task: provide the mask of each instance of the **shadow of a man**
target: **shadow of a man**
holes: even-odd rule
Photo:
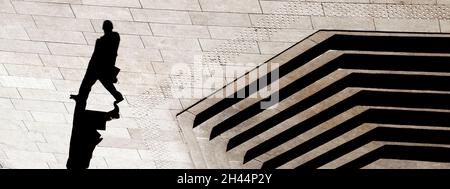
[[[95,146],[99,144],[102,140],[100,133],[96,130],[105,130],[106,122],[120,117],[118,103],[124,99],[121,93],[117,91],[114,85],[117,81],[117,75],[120,69],[115,66],[118,48],[120,41],[120,37],[118,33],[112,31],[113,27],[111,20],[106,20],[103,24],[104,35],[96,40],[95,48],[87,69],[86,73],[81,84],[78,95],[71,95],[70,98],[76,101],[74,113],[72,133],[70,141],[69,157],[67,161],[66,167],[71,170],[79,170],[88,168]],[[114,109],[108,112],[103,112],[86,110],[86,105],[88,97],[92,87],[98,79],[103,85],[115,98]]]
[[[119,68],[115,67],[117,53],[120,41],[120,35],[116,32],[112,32],[113,26],[112,21],[106,20],[103,24],[104,35],[96,40],[95,48],[92,56],[89,63],[87,70],[80,87],[78,95],[71,95],[71,98],[77,101],[85,101],[87,100],[92,87],[98,79],[106,89],[112,94],[115,99],[116,104],[120,102],[124,99],[121,93],[117,91],[114,85],[117,81],[117,76],[120,70]]]

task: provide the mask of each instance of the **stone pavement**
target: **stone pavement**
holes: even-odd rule
[[[236,74],[217,75],[213,70],[226,66],[240,70],[248,70],[270,58],[319,29],[436,32],[450,32],[450,0],[281,0],[61,0],[0,0],[0,168],[64,168],[68,152],[74,103],[67,97],[77,91],[93,49],[96,38],[102,35],[101,25],[104,19],[112,20],[116,30],[121,34],[122,40],[119,50],[118,65],[122,70],[119,76],[118,89],[124,93],[126,100],[120,104],[122,118],[109,123],[102,142],[95,150],[91,168],[193,168],[193,163],[181,135],[175,115],[192,104],[240,75]],[[207,87],[193,84],[191,78],[171,71],[181,62],[191,68],[196,61],[208,68],[199,72],[204,76],[215,78],[219,84]],[[101,85],[96,84],[88,102],[88,108],[98,110],[111,110],[113,99]],[[172,90],[181,88],[200,90],[202,95],[180,97],[173,94]]]

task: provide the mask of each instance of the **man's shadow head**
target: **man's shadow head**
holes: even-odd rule
[[[103,29],[105,33],[111,33],[113,29],[113,24],[110,20],[106,20],[103,22],[103,26],[102,29]]]

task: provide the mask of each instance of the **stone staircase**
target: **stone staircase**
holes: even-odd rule
[[[406,162],[402,168],[411,168],[444,165],[450,161],[450,68],[450,34],[380,32],[364,32],[320,30],[281,53],[178,114],[177,118],[185,141],[188,145],[196,168],[262,168],[266,169],[285,168],[313,169],[318,168],[352,168],[377,167],[376,163],[382,160],[384,164]],[[272,71],[256,78],[250,76],[263,73],[263,69]],[[227,98],[217,98],[221,94],[227,94]],[[234,94],[227,93],[234,90]]]

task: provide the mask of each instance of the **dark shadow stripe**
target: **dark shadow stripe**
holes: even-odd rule
[[[419,146],[410,146],[390,145],[386,145],[370,153],[364,155],[351,162],[337,168],[340,169],[359,169],[374,162],[379,159],[390,159],[407,160],[420,161],[439,162],[446,163],[450,162],[450,148],[441,147]]]

